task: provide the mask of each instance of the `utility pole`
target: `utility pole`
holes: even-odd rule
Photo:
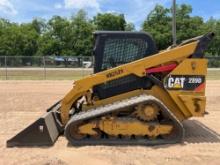
[[[173,15],[172,18],[173,16],[172,21],[172,30],[173,42],[173,46],[176,46],[177,39],[176,36],[176,0],[173,0],[172,15]]]

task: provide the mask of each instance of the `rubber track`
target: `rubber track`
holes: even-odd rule
[[[65,136],[69,142],[70,144],[75,145],[153,145],[170,144],[182,142],[184,135],[184,129],[182,124],[175,116],[161,101],[154,97],[149,95],[143,94],[138,96],[137,96],[126,99],[109,104],[102,106],[83,112],[81,112],[72,116],[68,123],[66,124],[64,132]],[[72,126],[86,120],[91,120],[111,113],[120,111],[121,110],[141,103],[148,103],[152,104],[153,103],[158,105],[162,111],[162,114],[167,118],[171,119],[173,122],[177,132],[177,136],[173,139],[166,140],[162,139],[156,139],[152,140],[146,139],[107,139],[109,138],[103,139],[88,139],[76,140],[71,137],[70,131]]]

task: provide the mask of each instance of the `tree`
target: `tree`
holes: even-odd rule
[[[177,6],[177,42],[180,42],[184,40],[198,36],[203,34],[203,32],[202,28],[204,25],[203,19],[201,17],[197,16],[190,16],[190,15],[192,12],[192,7],[189,5],[183,4],[179,6]]]
[[[104,14],[98,13],[97,16],[94,17],[94,24],[96,25],[96,29],[99,30],[103,30],[120,31],[124,31],[126,27],[126,22],[123,14],[109,13],[102,13]]]
[[[163,6],[157,5],[150,13],[144,23],[142,27],[143,30],[146,31],[150,32],[155,39],[159,49],[164,49],[171,45],[172,45],[172,35],[171,31],[172,27],[172,14],[171,16],[172,9],[164,8]],[[192,7],[189,5],[181,4],[183,5],[177,6],[177,18],[176,16],[177,22],[177,42],[180,42],[186,39],[187,39],[203,34],[203,32],[202,28],[204,25],[203,19],[201,17],[197,16],[190,16],[190,15],[192,11]]]
[[[135,31],[135,25],[132,23],[130,22],[126,24],[125,31]]]
[[[17,56],[22,55],[26,56],[43,55],[54,55],[58,56],[79,55],[92,55],[93,37],[92,33],[96,30],[135,31],[135,27],[133,23],[127,23],[123,14],[111,13],[99,13],[91,20],[87,17],[87,13],[83,10],[79,10],[76,14],[69,18],[58,16],[54,16],[47,21],[40,18],[35,18],[29,23],[25,23],[21,24],[13,23],[6,19],[0,18],[0,55],[13,56]],[[220,55],[220,21],[212,18],[205,22],[200,16],[192,16],[192,6],[184,4],[181,5],[177,5],[177,42],[179,43],[184,40],[200,35],[204,34],[210,31],[214,31],[216,35],[206,54],[213,55]],[[171,10],[160,5],[156,5],[154,9],[150,12],[144,21],[141,29],[150,33],[154,38],[159,49],[165,49],[172,44],[172,36],[171,32],[172,26],[172,19]]]
[[[142,30],[150,33],[154,38],[156,42],[159,49],[164,49],[168,47],[172,42],[171,37],[172,39],[171,28],[171,23],[170,10],[160,5],[156,5],[156,6],[149,14],[143,24],[142,29]]]
[[[209,56],[213,56],[220,55],[220,45],[219,47],[220,43],[220,20],[217,20],[212,17],[204,24],[203,28],[203,32],[205,33],[210,32],[214,32],[215,34],[215,35],[214,39],[209,46],[207,53]]]
[[[32,20],[31,24],[32,26],[38,34],[41,34],[45,32],[47,27],[46,21],[44,19],[38,18],[36,18]]]
[[[69,51],[70,50],[72,50],[72,54],[70,55],[83,55],[85,56],[90,55],[92,54],[93,40],[93,34],[92,34],[94,30],[95,29],[93,23],[92,25],[92,21],[87,18],[87,13],[83,10],[79,10],[77,14],[71,18],[69,33],[70,41],[68,44]]]
[[[68,38],[67,40],[69,34],[68,30],[69,26],[70,25],[68,20],[59,16],[54,16],[48,21],[46,26],[43,26],[45,30],[43,31],[45,31],[39,40],[39,47],[38,54],[41,55],[55,55],[59,56],[62,55],[64,49],[66,45],[64,45],[68,42]],[[39,27],[38,25],[37,27]],[[41,27],[41,24],[40,25]]]
[[[1,20],[0,22],[2,29],[1,27],[0,47],[0,55],[7,56],[32,56],[36,54],[38,47],[37,41],[39,36],[38,34],[33,27],[29,24],[21,24],[21,25],[9,23],[7,21]]]

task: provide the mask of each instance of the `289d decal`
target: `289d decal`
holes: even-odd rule
[[[201,85],[205,83],[205,76],[201,75],[172,75],[168,76],[165,80],[164,83],[165,88],[169,89],[170,90],[194,90]]]

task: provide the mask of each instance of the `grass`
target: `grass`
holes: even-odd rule
[[[76,80],[86,76],[87,75],[92,74],[92,70],[73,70],[69,69],[67,70],[63,69],[51,70],[46,70],[46,72],[43,70],[21,70],[11,69],[7,71],[7,80],[45,80]],[[6,78],[6,74],[5,70],[0,70],[0,80],[5,80]]]
[[[212,70],[208,70],[208,74],[207,79],[210,80],[220,80],[220,69],[218,70],[214,70],[210,69]]]
[[[87,75],[92,74],[92,70],[83,70],[77,69],[79,70],[70,69],[66,70],[64,69],[50,70],[46,70],[46,78],[45,76],[45,72],[42,68],[42,70],[24,70],[26,69],[20,70],[14,69],[10,69],[9,71],[8,69],[7,78],[9,80],[46,80],[76,80],[86,76]],[[208,72],[207,79],[210,80],[220,80],[220,69],[209,69]],[[1,69],[0,72],[0,80],[6,80],[5,70]]]

